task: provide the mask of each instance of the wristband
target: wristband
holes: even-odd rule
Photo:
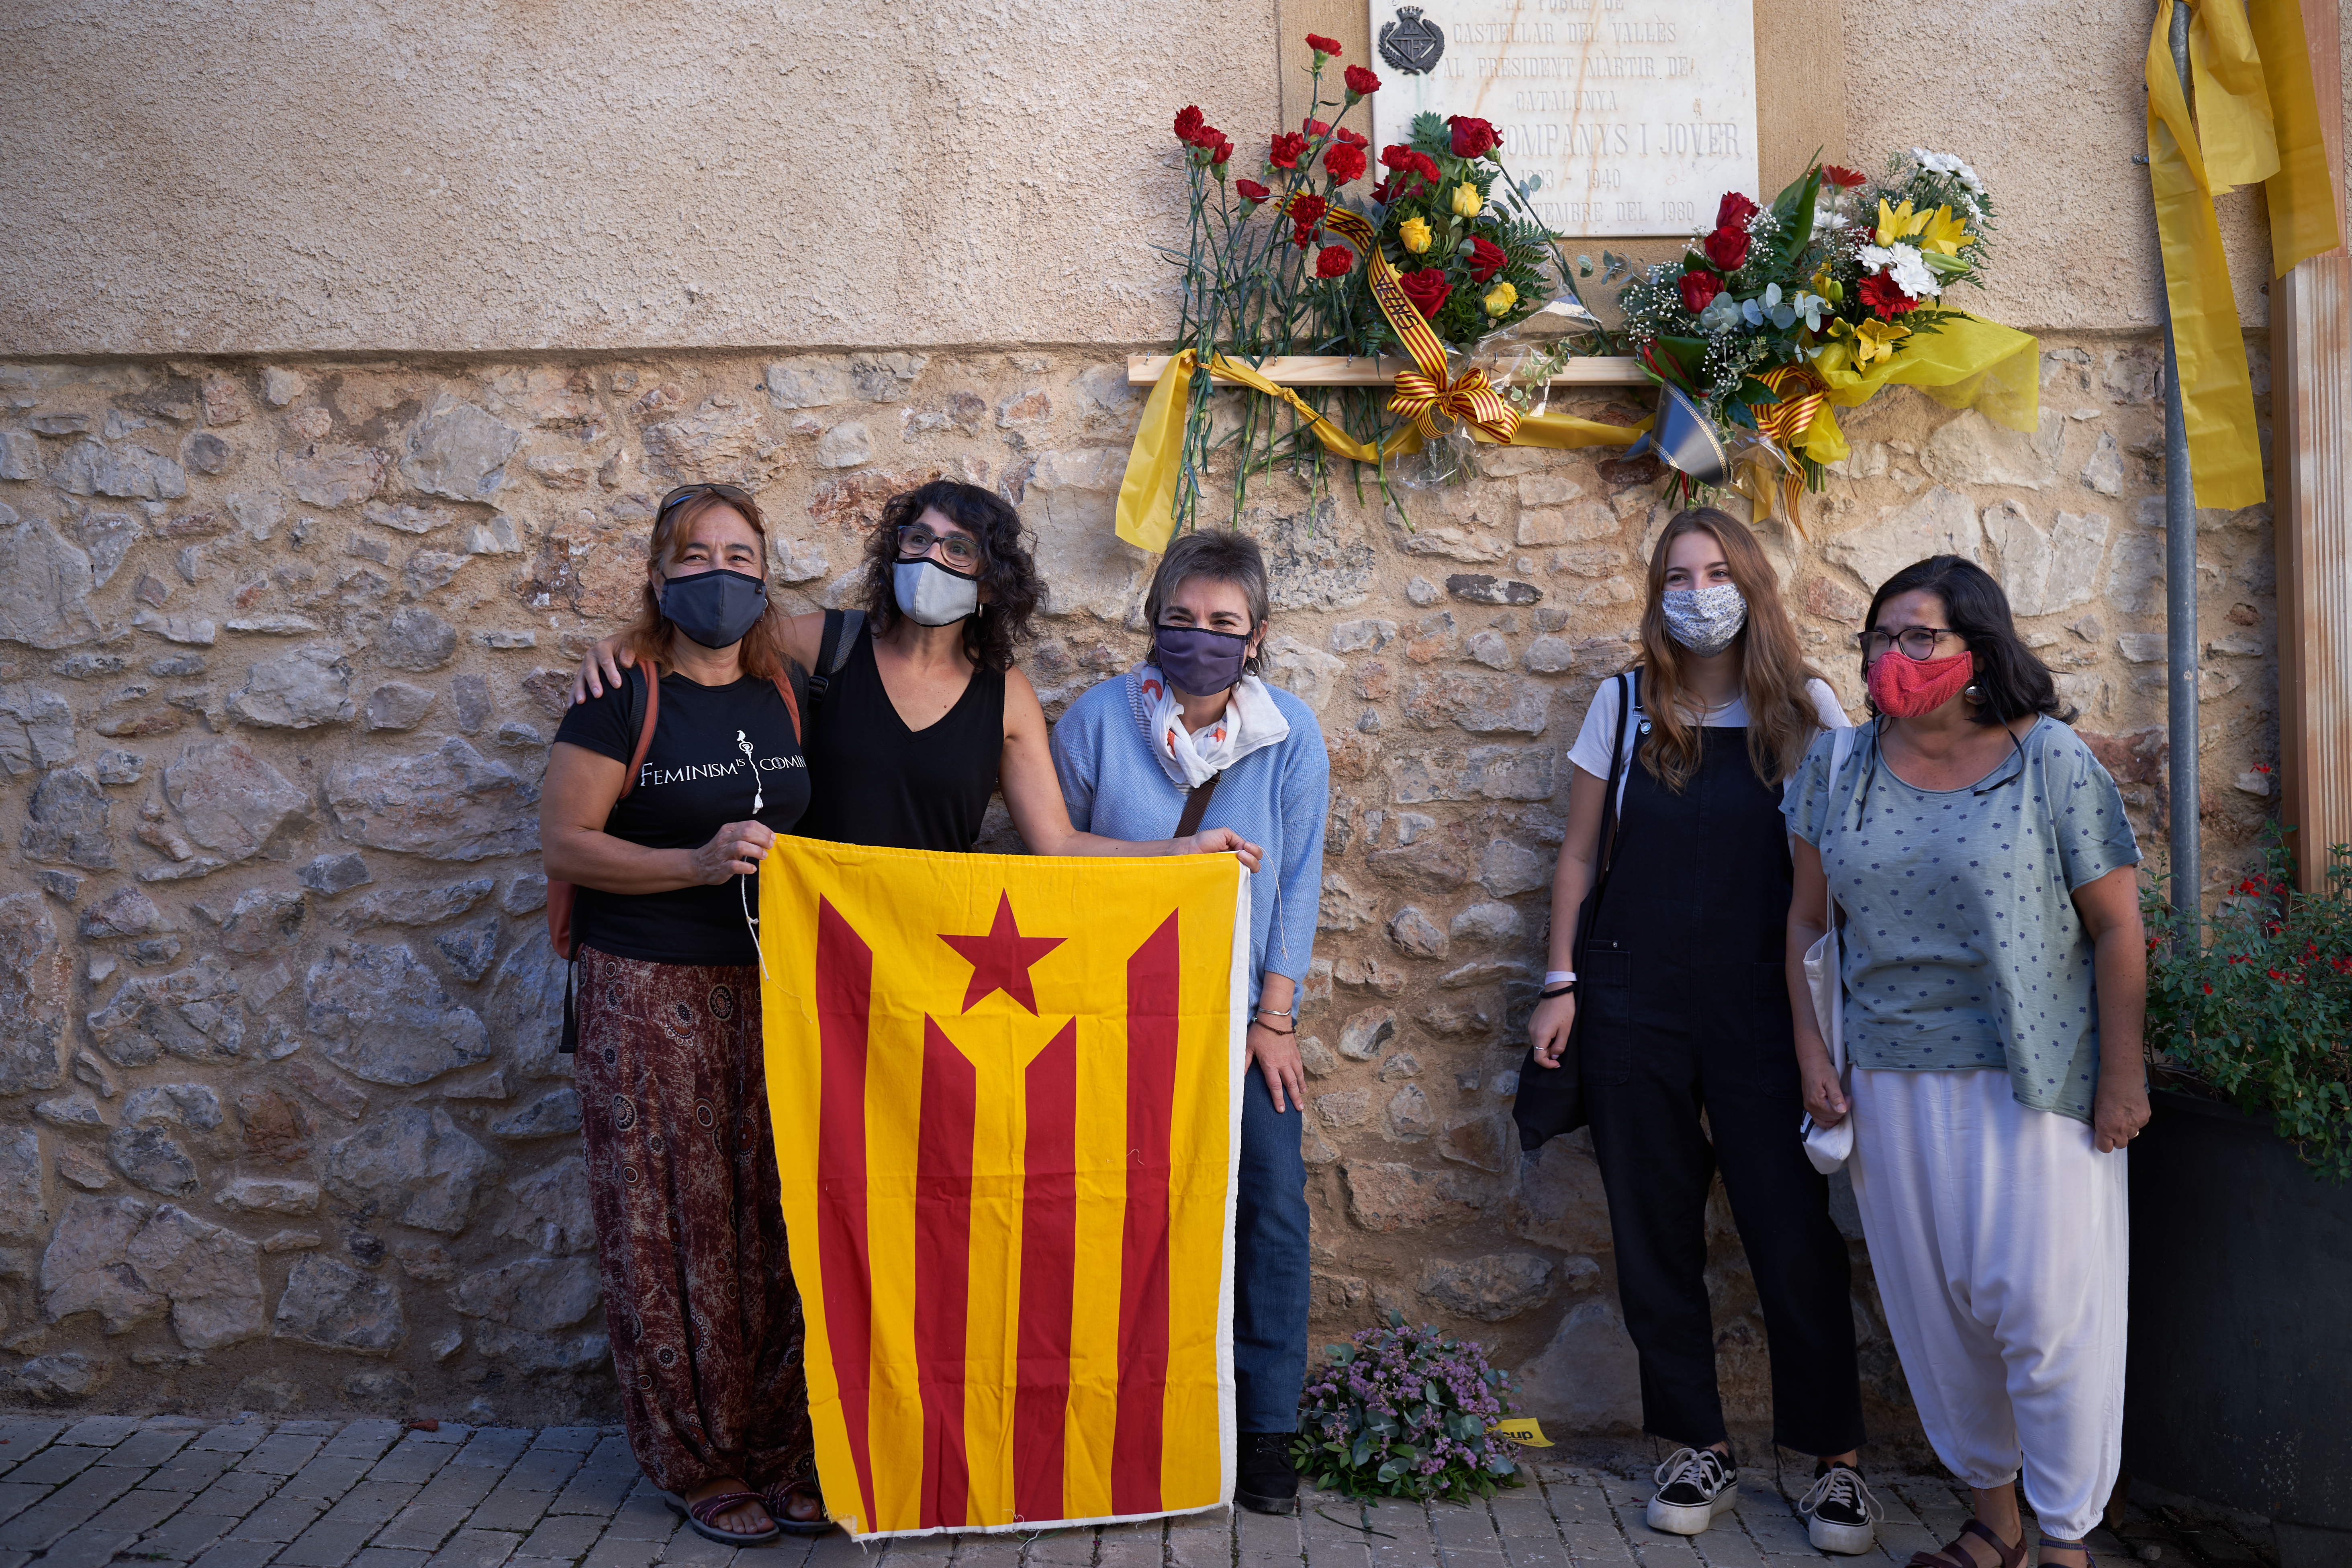
[[[1543,985],[1548,988],[1565,982],[1573,983],[1577,977],[1573,970],[1549,970],[1544,975]]]

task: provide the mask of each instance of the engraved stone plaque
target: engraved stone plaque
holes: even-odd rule
[[[1424,0],[1416,5],[1372,0],[1370,18],[1384,86],[1372,100],[1378,147],[1406,139],[1414,114],[1473,115],[1493,121],[1502,136],[1505,164],[1518,178],[1541,174],[1534,205],[1556,232],[1580,237],[1682,235],[1712,223],[1720,194],[1738,189],[1759,199],[1753,22],[1750,0]]]

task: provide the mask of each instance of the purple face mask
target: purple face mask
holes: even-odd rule
[[[1155,629],[1155,645],[1152,660],[1177,690],[1193,696],[1205,696],[1229,690],[1242,679],[1247,656],[1248,635],[1216,632],[1202,628],[1162,625]]]

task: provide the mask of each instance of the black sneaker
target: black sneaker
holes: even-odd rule
[[[1736,1469],[1727,1456],[1712,1448],[1701,1449],[1679,1449],[1654,1472],[1659,1489],[1647,1504],[1646,1521],[1653,1530],[1692,1537],[1708,1529],[1716,1516],[1735,1507],[1738,1497]]]
[[[1808,1522],[1809,1540],[1817,1550],[1846,1555],[1870,1552],[1875,1543],[1874,1525],[1884,1511],[1865,1486],[1859,1469],[1845,1464],[1818,1463],[1814,1485],[1797,1507]]]
[[[1289,1455],[1296,1433],[1242,1433],[1236,1499],[1244,1506],[1259,1513],[1286,1514],[1295,1511],[1299,1477]]]

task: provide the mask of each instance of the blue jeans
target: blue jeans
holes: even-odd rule
[[[1276,1112],[1262,1074],[1252,1065],[1244,1073],[1236,1216],[1234,1353],[1237,1388],[1237,1428],[1242,1432],[1295,1432],[1306,1365],[1309,1288],[1308,1218],[1302,1153],[1303,1111],[1295,1101],[1286,1112]]]

